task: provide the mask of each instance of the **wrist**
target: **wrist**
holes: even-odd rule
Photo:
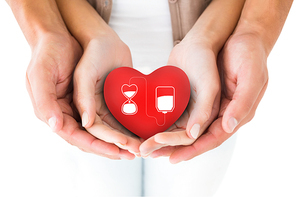
[[[36,2],[32,0],[20,0],[18,1],[10,1],[9,4],[30,46],[33,47],[37,44],[38,40],[49,35],[59,34],[60,35],[65,35],[69,34],[61,16],[57,8],[55,1],[51,0],[45,0]]]
[[[268,54],[271,52],[277,38],[274,38],[274,37],[270,31],[268,31],[268,28],[263,26],[262,24],[254,22],[251,22],[247,20],[240,20],[239,24],[238,25],[233,34],[233,36],[245,36],[252,37],[256,42],[260,42],[262,45],[267,55]]]
[[[207,49],[213,51],[216,56],[216,58],[220,50],[219,40],[213,39],[210,38],[216,37],[215,34],[215,32],[208,31],[206,32],[190,32],[186,35],[182,41],[183,44],[190,46],[197,46],[200,48]]]
[[[74,35],[78,41],[81,45],[83,49],[86,49],[90,44],[91,43],[96,43],[100,44],[108,42],[108,43],[113,42],[120,40],[119,36],[116,34],[114,30],[107,25],[105,27],[99,26],[101,27],[91,27],[90,25],[90,28],[83,32],[78,32],[74,34]]]
[[[273,0],[269,2],[267,7],[266,5],[266,1],[248,0],[245,4],[240,19],[236,28],[234,34],[239,35],[252,35],[257,37],[263,44],[266,52],[268,55],[271,51],[275,43],[281,32],[282,28],[284,24],[293,0],[288,0],[284,1],[278,0]]]

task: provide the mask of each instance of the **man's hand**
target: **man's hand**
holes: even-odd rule
[[[203,153],[215,148],[220,145],[242,126],[252,119],[255,113],[257,107],[264,94],[267,87],[268,80],[267,65],[266,66],[267,58],[262,41],[255,35],[244,35],[232,36],[225,45],[222,51],[219,55],[218,62],[222,87],[222,92],[219,116],[211,125],[204,134],[197,139],[194,144],[176,149],[166,149],[157,151],[153,153],[152,157],[162,154],[170,155],[170,161],[173,163],[177,163],[181,161],[188,160]]]

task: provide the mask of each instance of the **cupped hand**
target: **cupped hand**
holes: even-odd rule
[[[197,139],[195,143],[189,146],[182,147],[177,150],[163,150],[161,154],[169,154],[171,162],[176,163],[181,161],[188,160],[192,158],[219,146],[238,130],[242,126],[251,120],[254,116],[257,108],[266,90],[268,82],[267,59],[267,54],[263,45],[262,39],[254,34],[241,34],[230,37],[219,55],[218,62],[220,75],[222,83],[222,91],[220,109],[218,118],[214,121],[205,133]]]
[[[77,63],[81,56],[82,50],[77,41],[69,35],[59,34],[45,34],[32,49],[32,57],[27,70],[26,81],[26,85],[37,117],[49,125],[52,129],[56,133],[72,145],[76,146],[82,150],[104,156],[114,159],[127,158],[133,158],[131,155],[119,150],[117,146],[101,141],[81,128],[81,123],[79,122],[79,116],[76,109],[73,104],[73,85],[72,81],[73,77],[73,73]]]
[[[69,35],[54,33],[49,33],[42,36],[32,48],[32,57],[28,67],[26,75],[26,86],[32,102],[36,116],[47,124],[56,132],[62,129],[64,125],[63,122],[63,109],[60,105],[60,101],[66,98],[67,96],[73,89],[71,83],[74,69],[81,55],[81,48],[75,39]]]
[[[130,50],[113,31],[109,34],[105,35],[101,35],[90,41],[85,48],[83,55],[77,66],[74,76],[74,101],[82,119],[82,126],[90,133],[97,138],[109,144],[114,144],[119,147],[121,151],[126,153],[125,157],[130,157],[139,154],[140,139],[126,129],[115,119],[106,106],[103,95],[103,89],[104,81],[108,73],[118,67],[123,66],[132,67],[132,62]],[[129,152],[134,154],[128,154]]]
[[[168,65],[172,65],[180,67],[187,75],[189,79],[191,87],[191,97],[188,106],[180,118],[165,132],[157,134],[144,142],[143,143],[140,148],[142,156],[146,157],[151,154],[152,157],[163,156],[168,156],[173,152],[183,147],[183,146],[192,144],[206,129],[216,117],[218,115],[220,98],[220,84],[219,75],[216,62],[216,56],[212,49],[205,44],[195,43],[185,40],[174,47],[171,53],[168,61]]]

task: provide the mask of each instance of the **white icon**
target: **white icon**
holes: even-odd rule
[[[158,112],[161,112],[165,114],[168,112],[172,112],[174,110],[175,104],[175,88],[172,86],[158,86],[155,91],[156,103],[156,108]]]
[[[138,88],[137,85],[133,84],[129,85],[128,84],[124,84],[123,86],[122,84],[121,91],[122,93],[128,100],[124,102],[121,109],[123,114],[128,115],[133,115],[137,113],[138,109],[137,105],[136,104],[132,99],[137,93],[138,92]]]
[[[158,112],[163,113],[163,117],[162,124],[159,123],[157,118],[148,114],[148,91],[147,82],[146,78],[142,77],[131,77],[129,81],[129,84],[123,84],[121,88],[121,90],[122,94],[128,99],[122,105],[121,110],[123,114],[128,115],[134,115],[138,112],[138,108],[137,104],[131,99],[137,94],[138,90],[138,86],[130,82],[134,79],[143,79],[145,82],[145,101],[146,105],[145,110],[147,117],[156,119],[155,120],[157,125],[161,126],[165,125],[166,119],[165,115],[169,112],[173,112],[173,111],[175,107],[175,88],[172,86],[157,86],[155,90],[155,107]]]

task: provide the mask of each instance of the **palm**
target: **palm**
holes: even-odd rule
[[[235,130],[249,121],[253,118],[256,109],[259,103],[262,98],[267,86],[267,78],[266,55],[262,47],[258,42],[254,42],[254,37],[247,35],[242,36],[231,37],[219,55],[218,62],[222,87],[220,108],[218,118],[214,121],[203,135],[193,144],[191,146],[183,147],[171,154],[171,160],[175,162],[184,160],[188,160],[203,153],[219,146],[233,134],[225,132],[228,126],[227,121],[230,116],[238,112],[242,112],[242,119]]]
[[[87,47],[75,71],[74,78],[74,98],[75,104],[79,110],[81,116],[83,116],[84,111],[88,111],[89,117],[90,120],[86,126],[87,131],[97,138],[107,143],[120,145],[121,144],[127,145],[123,148],[134,152],[138,152],[138,148],[140,144],[140,139],[127,130],[112,116],[105,103],[103,93],[103,87],[104,81],[108,73],[114,69],[121,66],[127,66],[132,67],[131,55],[129,49],[122,41],[108,38],[92,41]]]
[[[207,49],[202,46],[196,45],[188,45],[180,43],[179,45],[175,46],[170,56],[168,63],[170,65],[174,65],[179,67],[184,71],[185,71],[189,79],[191,87],[191,96],[188,107],[183,114],[175,123],[175,124],[168,129],[169,132],[160,133],[149,139],[141,145],[141,150],[144,152],[152,152],[153,150],[152,156],[167,155],[171,155],[172,153],[185,145],[190,145],[196,140],[188,135],[188,130],[197,122],[201,125],[200,134],[207,128],[217,115],[219,110],[220,88],[218,72],[216,62],[216,58],[213,51]]]
[[[186,72],[189,78],[191,86],[191,96],[189,104],[184,113],[180,118],[168,131],[174,132],[175,131],[186,130],[187,125],[190,118],[193,114],[196,109],[196,103],[200,96],[204,95],[209,88],[211,83],[213,83],[213,78],[209,76],[213,76],[213,72],[215,73],[216,68],[215,56],[212,51],[205,51],[201,50],[197,49],[192,49],[192,53],[186,53],[186,55],[181,55],[179,50],[175,53],[180,55],[172,56],[173,57],[168,61],[173,65],[177,65]],[[207,128],[217,115],[219,110],[219,99],[216,99],[213,105],[213,109],[208,121],[204,128]],[[213,70],[207,68],[212,66]],[[189,141],[188,143],[190,144],[193,143]]]

